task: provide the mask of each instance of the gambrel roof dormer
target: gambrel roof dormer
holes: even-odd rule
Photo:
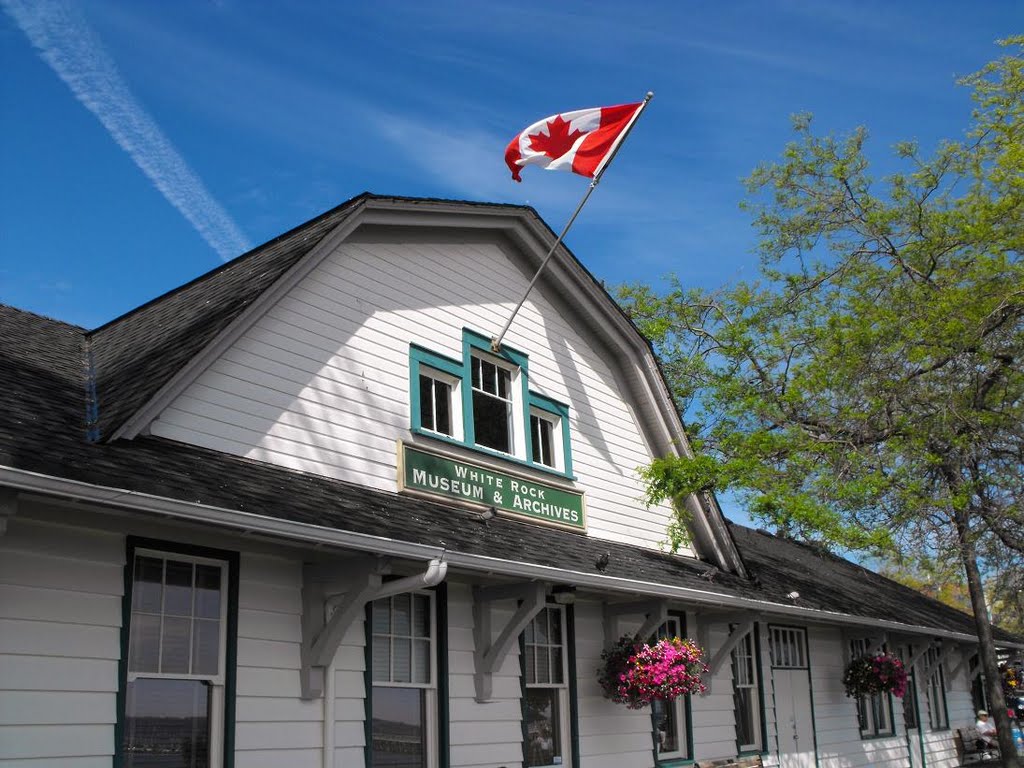
[[[591,535],[650,546],[664,537],[665,510],[642,511],[633,471],[651,457],[690,450],[683,428],[651,348],[610,296],[568,249],[560,246],[497,355],[485,348],[554,241],[554,234],[531,207],[388,197],[364,194],[89,334],[94,402],[89,425],[94,439],[108,444],[149,434],[385,490],[402,487],[413,492],[412,477],[398,478],[400,465],[423,459],[444,462],[445,472],[490,472],[518,485],[540,483],[528,504],[571,524],[576,502],[543,506],[536,494],[586,492]],[[693,518],[694,553],[724,570],[742,574],[744,569],[717,505],[711,496],[684,500]],[[507,408],[507,424],[498,430],[473,420],[494,409]],[[512,501],[494,506],[516,513]],[[243,394],[231,382],[245,382]]]

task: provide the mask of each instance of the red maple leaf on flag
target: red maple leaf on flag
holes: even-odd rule
[[[570,122],[563,120],[561,115],[557,115],[546,124],[548,130],[547,134],[541,133],[529,135],[530,143],[530,149],[543,153],[552,158],[557,158],[567,153],[575,143],[584,133],[578,130],[569,131]]]

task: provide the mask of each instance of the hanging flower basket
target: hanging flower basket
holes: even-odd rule
[[[871,696],[890,692],[899,698],[905,694],[908,682],[908,676],[902,661],[892,654],[883,653],[874,655],[865,655],[852,660],[847,666],[843,678],[847,697]]]
[[[598,680],[606,697],[631,709],[640,709],[657,699],[672,700],[682,695],[705,692],[706,688],[700,677],[709,670],[703,660],[703,652],[692,640],[676,638],[661,640],[653,644],[646,644],[627,634],[619,639],[612,648],[602,653],[602,665],[598,670]]]
[[[1008,698],[1017,696],[1019,692],[1024,691],[1024,675],[1020,669],[1008,664],[1000,665],[1001,680],[1004,696]]]

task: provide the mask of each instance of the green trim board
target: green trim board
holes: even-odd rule
[[[513,463],[525,465],[537,470],[573,479],[569,405],[529,389],[529,360],[526,354],[506,345],[497,354],[490,348],[490,338],[469,328],[462,328],[462,359],[458,360],[432,351],[418,344],[410,343],[409,364],[410,406],[410,430],[415,434],[456,445]],[[473,416],[472,377],[472,359],[475,352],[502,362],[518,370],[519,392],[516,399],[522,410],[518,416],[523,432],[522,443],[525,453],[521,456],[496,450],[476,444]],[[460,410],[463,434],[448,436],[423,428],[420,415],[419,379],[421,366],[433,369],[459,380],[459,402],[452,405]],[[562,466],[558,468],[533,461],[532,433],[530,427],[530,414],[532,408],[557,417],[559,423]]]
[[[364,768],[373,768],[373,760],[372,751],[373,737],[372,714],[373,708],[372,645],[372,601],[366,601],[364,608],[364,713]]]
[[[504,511],[531,520],[579,531],[586,531],[584,493],[545,484],[517,475],[502,472],[428,451],[399,442],[399,490],[459,501]]]
[[[564,605],[566,624],[567,661],[568,670],[569,704],[571,754],[570,756],[572,768],[580,768],[580,736],[578,712],[579,708],[577,674],[575,613],[573,604]]]
[[[122,768],[125,763],[124,749],[125,709],[127,701],[128,659],[133,592],[133,571],[136,550],[141,549],[174,555],[202,557],[227,562],[228,579],[225,652],[223,732],[223,749],[222,764],[224,768],[234,768],[235,740],[237,668],[238,602],[240,559],[238,552],[170,541],[133,536],[126,536],[126,558],[124,566],[124,589],[122,597],[122,623],[120,633],[120,657],[118,663],[118,686],[116,698],[117,711],[114,732],[115,743],[112,764],[114,768]]]

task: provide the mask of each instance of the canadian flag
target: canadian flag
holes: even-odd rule
[[[591,178],[599,175],[619,141],[644,104],[640,102],[613,106],[577,110],[548,117],[529,126],[510,142],[505,153],[505,159],[515,181],[521,182],[520,170],[527,165],[535,165],[548,170],[567,170]]]

